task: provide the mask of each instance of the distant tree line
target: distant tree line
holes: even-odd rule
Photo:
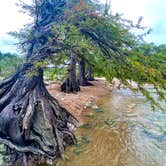
[[[4,79],[15,72],[20,64],[22,63],[23,59],[23,58],[15,54],[11,53],[4,53],[0,52],[0,78],[1,80]]]

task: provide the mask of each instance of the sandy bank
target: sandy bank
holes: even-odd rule
[[[95,86],[91,86],[81,87],[81,91],[77,93],[73,94],[72,93],[68,94],[64,93],[60,91],[60,85],[56,83],[52,83],[47,86],[47,88],[51,94],[53,96],[58,100],[60,104],[73,114],[79,121],[81,124],[81,113],[86,110],[93,105],[95,108],[95,104],[101,97],[110,93],[114,87],[114,86],[109,84],[108,82],[101,78],[97,78],[96,81],[92,81],[91,83]]]

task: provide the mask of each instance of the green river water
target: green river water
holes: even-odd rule
[[[63,160],[58,160],[55,166],[166,166],[166,112],[162,112],[158,110],[154,111],[156,112],[151,111],[151,108],[149,104],[145,102],[145,98],[138,94],[137,95],[133,94],[130,90],[126,89],[119,90],[115,90],[109,95],[102,98],[98,104],[100,108],[89,112],[84,113],[84,118],[85,124],[78,128],[76,134],[78,138],[78,144],[74,146],[67,148],[65,155]]]

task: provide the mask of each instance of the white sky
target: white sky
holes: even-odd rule
[[[112,8],[113,12],[117,12],[124,13],[125,17],[136,21],[140,15],[144,17],[143,24],[149,28],[152,28],[152,33],[145,38],[147,42],[153,42],[157,44],[162,44],[162,43],[166,44],[166,36],[165,38],[166,30],[166,0],[112,0]]]
[[[143,16],[144,17],[143,24],[153,29],[152,34],[147,37],[147,41],[154,42],[158,44],[162,43],[166,43],[165,33],[166,31],[166,0],[112,0],[111,5],[112,3],[112,9],[113,13],[124,13],[125,17],[136,21],[139,17],[139,16]],[[0,50],[4,50],[4,45],[7,50],[7,45],[12,41],[10,37],[4,34],[10,31],[18,30],[20,28],[25,24],[28,22],[28,17],[22,13],[18,13],[18,7],[14,4],[19,1],[17,0],[1,0],[0,7],[0,24],[1,22],[0,29]],[[104,2],[106,0],[100,0]],[[25,1],[29,1],[31,0],[27,0]],[[1,42],[4,41],[6,42]],[[14,46],[13,49],[14,51]]]
[[[25,14],[21,13],[18,12],[19,8],[15,5],[18,0],[5,0],[3,1],[1,0],[0,7],[0,20],[1,24],[0,29],[0,33],[1,35],[7,32],[11,31],[16,30],[26,23],[28,21],[28,17],[25,16]]]

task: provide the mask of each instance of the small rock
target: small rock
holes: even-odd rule
[[[87,109],[87,107],[85,106],[82,107],[85,109]]]
[[[98,109],[98,106],[97,105],[93,105],[92,108],[93,109]]]
[[[53,164],[54,164],[52,159],[47,159],[46,162],[48,165],[53,166]]]
[[[135,107],[137,105],[133,103],[131,104],[129,104],[128,107],[129,108],[131,109]]]
[[[89,100],[86,104],[85,102],[85,106],[88,107],[92,107],[93,105],[94,104],[90,101]]]
[[[56,93],[56,97],[60,97],[64,95],[62,93],[58,93],[57,95]]]
[[[76,129],[76,128],[73,124],[69,123],[67,123],[67,125],[70,131],[75,131]]]

